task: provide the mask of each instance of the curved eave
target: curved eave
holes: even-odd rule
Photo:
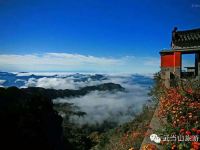
[[[200,53],[200,47],[196,47],[194,48],[184,48],[172,49],[168,50],[164,49],[166,50],[162,50],[158,53],[162,54],[169,53],[177,52],[181,52],[183,54],[189,54],[196,53]]]

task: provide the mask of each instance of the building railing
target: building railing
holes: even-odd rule
[[[181,78],[195,78],[195,72],[181,72]]]

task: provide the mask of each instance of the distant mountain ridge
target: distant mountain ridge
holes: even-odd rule
[[[87,86],[80,89],[76,90],[67,89],[63,90],[47,89],[39,87],[35,87],[23,88],[21,90],[27,93],[32,94],[36,94],[45,96],[51,99],[54,99],[59,97],[63,98],[64,97],[76,97],[83,96],[93,91],[109,91],[113,92],[118,91],[125,91],[125,87],[124,89],[120,84],[110,83],[105,83],[103,84],[102,84],[94,86]]]
[[[88,86],[99,85],[103,83],[114,83],[122,85],[125,87],[129,86],[130,87],[137,85],[138,85],[144,88],[148,88],[153,85],[153,81],[151,76],[150,76],[135,74],[125,76],[123,75],[101,74],[90,74],[76,73],[72,74],[64,73],[60,73],[48,72],[50,73],[36,72],[4,72],[0,71],[0,87],[10,87],[14,86],[19,88],[36,87],[40,87],[48,89],[48,88],[59,89],[77,89],[75,90]]]
[[[47,78],[51,79],[52,78],[69,79],[73,80],[75,82],[79,82],[96,81],[102,81],[107,79],[107,77],[103,75],[99,74],[95,74],[87,75],[78,73],[72,74],[58,75],[60,74],[42,74],[42,73],[38,75],[33,73],[25,72],[11,73],[13,72],[4,72],[0,71],[0,80],[2,80],[4,81],[0,86],[8,87],[15,86],[19,88],[23,87],[27,83],[29,79],[36,79]]]

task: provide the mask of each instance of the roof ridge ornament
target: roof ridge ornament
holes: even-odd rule
[[[179,28],[175,27],[174,28],[172,31],[172,37],[171,46],[173,50],[175,46],[174,43],[177,37],[176,38],[177,34],[176,33],[178,29]]]
[[[200,28],[198,29],[185,30],[181,31],[176,31],[179,29],[176,27],[175,26],[172,32],[172,36],[171,45],[172,50],[176,49],[189,48],[195,48],[200,47]]]

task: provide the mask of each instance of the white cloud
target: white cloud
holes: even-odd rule
[[[89,74],[73,74],[63,73],[59,74],[55,73],[47,73],[43,74],[35,73],[41,75],[46,75],[46,77],[41,76],[34,76],[26,77],[32,74],[24,73],[17,73],[16,79],[12,82],[24,81],[25,85],[22,86],[23,88],[31,86],[32,87],[38,87],[58,89],[78,89],[82,87],[101,84],[110,82],[122,85],[126,89],[126,93],[122,92],[115,92],[115,93],[107,91],[94,91],[84,96],[71,98],[58,98],[54,101],[61,102],[70,102],[75,104],[73,105],[79,106],[81,110],[88,114],[83,118],[79,118],[77,117],[73,118],[76,122],[83,123],[89,122],[94,123],[98,122],[101,123],[105,120],[109,120],[111,119],[119,123],[122,123],[132,119],[134,112],[139,112],[143,104],[147,101],[148,97],[147,95],[148,91],[148,86],[150,86],[152,80],[150,77],[137,75],[123,74],[105,74],[101,75]],[[0,85],[6,81],[4,80],[0,80]],[[25,75],[25,78],[22,77]]]
[[[115,121],[120,124],[130,120],[133,118],[133,113],[137,113],[141,111],[143,104],[145,104],[149,98],[148,95],[149,90],[148,85],[149,87],[148,82],[145,82],[146,86],[137,83],[138,80],[145,80],[143,79],[153,80],[150,78],[142,77],[137,78],[136,76],[130,75],[121,76],[119,75],[104,75],[108,78],[99,82],[100,83],[112,82],[113,83],[119,84],[125,88],[127,92],[118,92],[114,93],[107,91],[94,91],[84,96],[71,98],[58,98],[53,101],[56,103],[63,103],[67,102],[74,103],[75,106],[79,106],[80,110],[87,113],[86,117],[81,118],[77,117],[73,117],[72,120],[81,124],[87,123],[91,123],[93,124],[97,123],[101,123],[106,120],[110,120]],[[78,86],[82,85],[81,86],[89,84],[95,84],[92,80],[88,82],[83,82]]]
[[[156,58],[148,57],[144,57],[144,61],[145,63],[144,64],[148,66],[156,66],[160,65],[160,59]]]
[[[92,80],[89,78],[85,81],[83,81],[75,82],[74,78],[72,77],[67,77],[63,78],[57,77],[49,77],[51,78],[45,77],[43,77],[38,79],[32,78],[28,79],[28,80],[23,87],[41,87],[49,89],[78,89],[82,87],[96,85],[104,83],[105,82],[100,81],[96,81]]]
[[[148,99],[148,98],[147,94],[148,90],[137,85],[130,89],[129,88],[127,93],[122,92],[112,93],[108,91],[101,92],[99,91],[95,91],[81,97],[71,98],[58,98],[53,101],[56,102],[63,103],[68,102],[73,103],[77,106],[79,106],[81,111],[88,113],[85,117],[80,117],[82,118],[76,117],[72,118],[72,120],[81,124],[88,123],[94,124],[97,123],[101,123],[106,120],[111,120],[116,122],[120,124],[128,121],[132,119],[133,118],[133,114],[136,113],[140,112],[143,105]]]
[[[18,79],[14,81],[16,82],[14,83],[21,82],[25,82],[27,81],[22,79]]]
[[[159,70],[159,58],[143,57],[127,56],[119,58],[89,56],[77,54],[59,53],[45,53],[43,54],[35,54],[23,55],[1,54],[0,57],[0,70],[9,71],[61,71],[84,72],[106,72],[104,73],[111,72],[135,73],[150,73],[155,72]]]
[[[7,81],[5,80],[0,80],[0,84],[2,84]]]
[[[29,78],[21,88],[32,87],[41,87],[49,89],[78,89],[87,86],[99,85],[100,84],[112,82],[113,83],[119,84],[128,89],[133,88],[132,84],[134,84],[134,88],[137,87],[137,83],[134,83],[133,80],[139,80],[141,81],[143,79],[136,79],[138,78],[134,75],[128,74],[101,74],[103,78],[103,80],[97,78],[96,80],[96,74],[63,74],[65,73],[57,74],[51,73],[46,76],[47,77],[33,78]],[[147,81],[148,80],[152,79],[152,75],[143,75],[143,77],[147,77]],[[50,75],[55,75],[51,77],[50,76]],[[21,72],[20,75],[21,76],[22,76]]]
[[[3,86],[2,84],[6,82],[6,80],[1,80],[0,78],[0,87],[4,87]]]
[[[41,87],[51,89],[78,89],[79,87],[83,87],[85,84],[82,82],[77,82],[79,83],[73,82],[75,81],[67,78],[52,78],[42,77],[44,78],[34,79],[36,78],[31,78],[26,82],[25,87]]]

